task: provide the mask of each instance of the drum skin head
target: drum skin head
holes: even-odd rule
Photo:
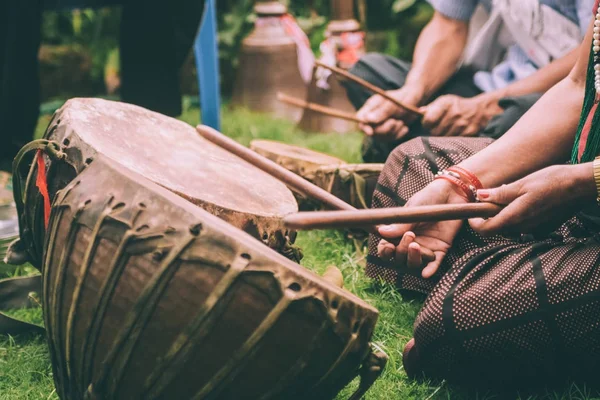
[[[95,152],[106,156],[137,173],[195,203],[208,203],[224,209],[264,216],[281,216],[298,211],[292,192],[282,183],[255,167],[200,137],[190,125],[172,118],[132,105],[99,99],[76,98],[68,101],[59,112],[61,125],[65,125]]]

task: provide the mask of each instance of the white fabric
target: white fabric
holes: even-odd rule
[[[465,54],[464,63],[479,70],[489,71],[498,64],[507,48],[513,44],[518,44],[536,66],[540,68],[565,55],[571,50],[577,47],[581,40],[581,31],[577,24],[550,7],[541,3],[537,0],[494,0],[491,14],[488,20],[468,48]]]

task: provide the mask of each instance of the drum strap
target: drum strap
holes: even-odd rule
[[[15,278],[0,280],[0,335],[13,335],[27,333],[45,334],[45,329],[41,326],[25,322],[4,314],[2,311],[36,307],[37,306],[34,295],[41,293],[41,276],[38,275],[30,277]]]

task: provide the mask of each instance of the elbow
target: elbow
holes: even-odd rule
[[[428,28],[435,32],[438,37],[449,39],[454,41],[458,40],[462,43],[466,43],[469,31],[469,23],[466,21],[459,20],[448,17],[441,13],[436,11],[434,14],[432,19],[428,25]]]

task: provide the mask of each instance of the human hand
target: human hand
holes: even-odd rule
[[[586,164],[553,166],[539,171],[511,184],[492,189],[478,190],[479,200],[507,206],[496,216],[487,220],[481,219],[473,219],[469,221],[472,228],[477,232],[485,236],[497,234],[550,233],[578,211],[594,201],[597,196],[597,190],[595,185],[591,163]]]
[[[383,258],[393,258],[400,267],[417,268],[422,268],[422,276],[427,279],[436,273],[452,244],[462,225],[463,221],[444,221],[440,222],[433,222],[409,224],[399,224],[379,227],[379,233],[384,239],[378,244],[378,255]],[[443,204],[467,203],[464,198],[453,184],[444,180],[436,180],[412,197],[405,207]],[[401,239],[397,246],[390,242],[395,240]],[[433,252],[433,257],[427,255]]]
[[[359,124],[360,129],[367,135],[377,137],[378,139],[391,141],[399,139],[406,135],[409,130],[407,124],[413,121],[416,117],[415,113],[398,106],[392,102],[379,95],[374,95],[369,99],[357,113],[358,118],[365,121],[365,124]],[[390,96],[403,103],[417,107],[423,98],[423,92],[415,87],[405,86],[403,88],[387,92]]]
[[[498,104],[498,98],[492,94],[484,94],[471,98],[465,98],[453,95],[449,95],[441,96],[427,106],[420,108],[424,113],[422,121],[423,127],[429,130],[433,136],[475,136],[488,124],[493,117],[503,112],[503,110]]]

